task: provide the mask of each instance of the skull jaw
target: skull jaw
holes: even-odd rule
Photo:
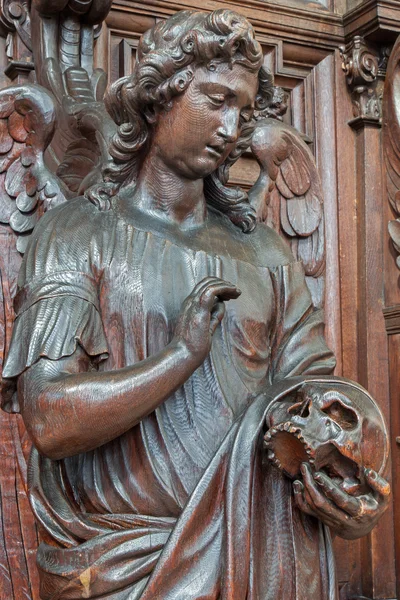
[[[331,440],[320,441],[309,438],[302,428],[295,425],[291,421],[271,427],[264,437],[264,444],[268,451],[268,459],[291,479],[301,478],[301,464],[305,462],[310,464],[314,471],[323,471],[345,492],[352,495],[359,495],[367,490],[362,467],[355,462],[342,454]]]

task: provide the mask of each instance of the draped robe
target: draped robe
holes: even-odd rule
[[[93,450],[60,460],[46,458],[33,449],[29,467],[29,497],[43,536],[37,555],[43,600],[97,598],[112,600],[201,600],[334,600],[337,596],[329,531],[320,522],[298,510],[293,501],[292,482],[266,460],[262,442],[265,412],[271,401],[298,383],[297,376],[330,374],[335,362],[324,341],[322,313],[313,307],[301,264],[290,259],[278,264],[261,259],[255,264],[201,250],[194,250],[128,221],[113,209],[101,212],[86,200],[79,198],[45,214],[35,231],[21,270],[16,305],[17,318],[3,376],[13,379],[44,356],[52,360],[73,354],[79,343],[100,371],[110,371],[132,365],[162,350],[171,341],[182,301],[205,276],[219,276],[239,286],[243,293],[237,300],[226,303],[226,315],[215,333],[210,354],[193,375],[152,413],[120,437]],[[274,232],[262,225],[273,244],[284,244]],[[19,410],[16,400],[7,410]]]

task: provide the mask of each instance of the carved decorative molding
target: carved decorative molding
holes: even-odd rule
[[[390,221],[388,225],[389,234],[396,254],[396,264],[400,270],[400,157],[400,101],[398,93],[398,87],[400,80],[400,37],[399,37],[390,56],[387,67],[387,73],[384,90],[383,113],[383,148],[384,164],[386,172],[386,183],[387,197],[396,219]]]
[[[207,4],[207,9],[220,8],[234,8],[244,15],[249,17],[258,35],[276,35],[277,29],[280,33],[282,38],[291,43],[309,41],[314,47],[333,51],[337,46],[345,41],[343,33],[343,17],[339,14],[331,12],[316,4],[305,3],[301,6],[294,4],[280,4],[263,0],[210,0]],[[145,16],[166,18],[178,10],[199,9],[199,0],[171,0],[165,3],[158,0],[146,0],[146,4],[141,0],[114,0],[112,9],[108,20],[113,21],[121,13]],[[293,27],[294,18],[297,26]]]
[[[0,21],[4,28],[11,32],[16,31],[23,43],[30,52],[32,51],[32,45],[30,33],[30,17],[27,3],[22,1],[7,0],[2,3],[0,18]]]
[[[28,2],[21,0],[2,0],[0,7],[0,35],[6,38],[6,50],[9,63],[5,69],[5,73],[10,79],[14,80],[20,75],[27,77],[34,68],[32,53],[31,24]]]
[[[399,334],[400,332],[400,304],[384,308],[383,313],[384,316],[386,332],[390,335]]]
[[[400,3],[396,0],[365,0],[344,14],[343,21],[344,33],[346,40],[350,40],[355,34],[360,33],[366,37],[373,36],[374,40],[380,43],[394,42],[395,37],[400,31]]]
[[[339,48],[340,54],[342,58],[342,68],[345,73],[348,87],[351,93],[352,101],[353,105],[354,125],[359,126],[361,122],[365,120],[370,124],[376,124],[381,122],[382,114],[382,104],[383,88],[388,56],[388,51],[387,47],[383,47],[380,52],[370,47],[362,36],[356,35],[350,43]]]

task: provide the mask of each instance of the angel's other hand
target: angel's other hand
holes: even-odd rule
[[[371,469],[365,469],[365,478],[371,490],[369,493],[358,496],[352,496],[343,491],[331,478],[324,473],[320,472],[313,473],[309,464],[303,463],[301,470],[303,477],[303,482],[296,480],[293,485],[296,505],[304,512],[319,519],[331,528],[339,536],[348,539],[356,539],[369,533],[376,524],[388,506],[390,488],[389,483]]]

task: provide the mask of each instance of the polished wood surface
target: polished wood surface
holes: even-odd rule
[[[396,528],[396,500],[399,496],[398,446],[394,443],[398,434],[398,334],[396,328],[390,330],[391,335],[387,338],[383,308],[388,307],[386,324],[399,303],[398,273],[386,228],[393,215],[389,213],[382,170],[380,119],[347,124],[354,119],[353,90],[347,86],[338,47],[351,42],[354,35],[363,35],[371,52],[379,58],[382,50],[394,42],[400,29],[399,6],[388,0],[370,0],[362,2],[260,2],[247,0],[242,2],[204,2],[200,9],[209,10],[223,6],[237,10],[252,21],[263,49],[264,63],[274,74],[276,83],[289,91],[288,108],[283,120],[299,130],[316,158],[323,191],[326,228],[326,264],[325,279],[326,337],[337,358],[336,374],[361,382],[378,401],[391,428],[394,501],[373,533],[362,541],[346,542],[335,540],[341,599],[363,596],[374,599],[397,599],[395,559],[399,562],[399,533]],[[38,578],[34,564],[36,533],[24,491],[26,463],[24,453],[29,445],[21,422],[3,413],[1,417],[3,469],[1,483],[3,541],[0,545],[5,572],[4,580],[5,598],[37,598]],[[140,35],[160,20],[184,8],[199,8],[199,2],[166,2],[151,0],[147,3],[130,1],[114,2],[95,44],[95,66],[104,68],[112,82],[132,71]],[[16,24],[30,32],[31,25],[21,16],[15,18],[7,12],[9,3],[4,3],[5,22],[2,26],[2,50],[0,59],[9,76],[2,75],[2,86],[36,80],[31,52],[16,29]],[[1,226],[2,289],[4,322],[2,333],[5,347],[9,344],[13,311],[12,304],[21,257],[16,248],[16,236],[8,226]],[[231,169],[231,183],[249,191],[258,176],[258,167],[253,158],[246,153]]]

